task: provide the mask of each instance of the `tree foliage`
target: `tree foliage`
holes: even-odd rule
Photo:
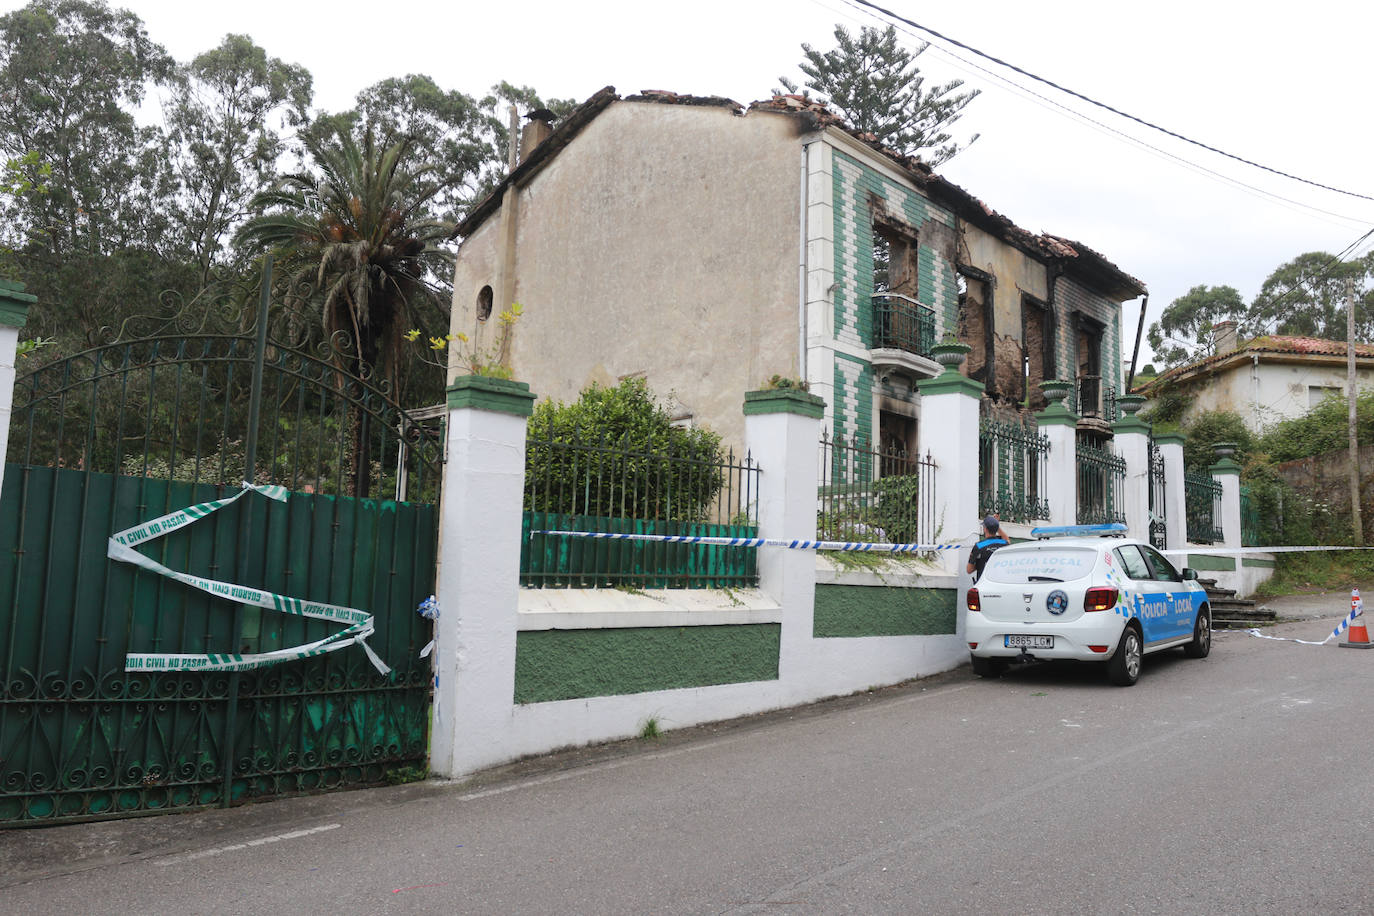
[[[98,303],[81,298],[91,290],[107,288],[112,255],[159,258],[165,254],[168,219],[164,202],[172,183],[162,158],[160,130],[137,125],[133,112],[143,101],[149,87],[170,79],[173,62],[163,49],[149,39],[138,16],[96,0],[37,0],[0,18],[0,161],[6,161],[8,194],[0,195],[0,239],[7,274],[21,278],[38,297],[28,328],[41,336],[59,333],[87,339],[102,325],[116,320],[118,310],[91,315]]]
[[[365,376],[377,370],[394,382],[400,367],[404,330],[431,327],[448,304],[452,255],[445,245],[452,232],[452,223],[433,217],[430,207],[456,178],[444,175],[434,163],[415,160],[414,141],[407,137],[378,139],[369,127],[359,143],[345,126],[339,128],[329,144],[317,133],[305,138],[314,171],[286,175],[278,187],[259,194],[252,203],[262,214],[246,223],[238,238],[253,250],[275,252],[289,281],[288,304],[305,306],[319,313],[326,335],[345,331],[357,347],[355,371]]]
[[[823,52],[803,43],[803,59],[799,65],[806,88],[815,91],[858,131],[873,135],[878,142],[906,156],[919,156],[932,165],[939,166],[976,140],[976,134],[961,145],[947,132],[962,115],[965,108],[979,93],[978,89],[959,93],[962,79],[928,86],[916,60],[930,47],[926,42],[911,50],[899,44],[894,26],[881,30],[864,26],[856,38],[842,25],[835,26],[836,48]],[[782,76],[779,81],[787,92],[798,93],[798,84]]]
[[[1358,340],[1369,340],[1374,331],[1374,253],[1349,262],[1339,261],[1325,252],[1307,252],[1276,268],[1264,282],[1247,315],[1246,329],[1252,336],[1267,333],[1318,337],[1343,341],[1347,339],[1346,279],[1353,281],[1356,300],[1356,336]]]
[[[198,56],[180,69],[166,114],[170,159],[180,187],[172,205],[182,251],[197,265],[202,286],[210,281],[212,267],[226,256],[224,244],[248,215],[248,205],[253,195],[276,180],[276,165],[284,150],[284,141],[276,127],[297,127],[305,121],[312,96],[312,78],[305,69],[270,57],[246,35],[227,35],[219,46]]]
[[[1211,329],[1215,323],[1225,320],[1237,321],[1238,339],[1245,340],[1264,335],[1309,336],[1341,341],[1347,338],[1347,278],[1353,283],[1357,341],[1374,338],[1374,252],[1352,261],[1341,261],[1326,252],[1307,252],[1277,267],[1265,280],[1258,295],[1247,305],[1234,287],[1197,285],[1170,304],[1148,330],[1148,340],[1155,355],[1171,367],[1212,355]]]
[[[1152,323],[1148,331],[1148,342],[1155,355],[1169,365],[1176,365],[1211,355],[1214,351],[1211,334],[1214,324],[1226,320],[1242,321],[1245,317],[1246,306],[1239,292],[1234,287],[1197,285],[1166,307],[1159,321]]]
[[[1228,442],[1237,445],[1235,460],[1242,464],[1257,450],[1257,440],[1239,415],[1231,411],[1217,410],[1204,412],[1195,417],[1185,425],[1184,465],[1188,470],[1202,472],[1218,461],[1213,446],[1218,443]]]
[[[526,509],[586,516],[705,521],[722,486],[720,435],[706,429],[674,427],[667,411],[658,404],[644,379],[635,376],[611,388],[594,384],[583,390],[578,400],[570,404],[548,401],[537,404],[530,420],[526,462],[527,478],[535,483],[526,495]]]
[[[1348,448],[1348,403],[1344,395],[1333,395],[1323,400],[1303,416],[1278,422],[1266,431],[1262,439],[1262,448],[1274,462],[1284,462]],[[1358,443],[1362,445],[1374,444],[1374,391],[1364,390],[1357,394],[1357,411],[1356,428]]]

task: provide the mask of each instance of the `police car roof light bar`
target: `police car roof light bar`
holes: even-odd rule
[[[1031,536],[1038,539],[1048,539],[1056,537],[1077,536],[1090,536],[1095,535],[1107,537],[1124,537],[1128,530],[1126,525],[1122,523],[1107,523],[1103,524],[1092,524],[1036,527],[1031,530]]]

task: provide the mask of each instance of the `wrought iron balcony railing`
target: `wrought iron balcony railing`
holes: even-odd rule
[[[885,348],[896,349],[928,357],[935,342],[935,314],[933,310],[904,295],[893,293],[884,293],[872,296],[873,320],[873,349]]]

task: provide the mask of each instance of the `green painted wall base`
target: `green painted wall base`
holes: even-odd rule
[[[816,588],[813,633],[815,638],[911,635],[942,635],[956,633],[956,590],[872,586],[826,585],[817,584]]]
[[[742,625],[527,631],[518,633],[515,680],[515,703],[526,703],[638,693],[659,690],[778,679],[780,624],[746,624]]]
[[[1213,555],[1189,553],[1187,565],[1197,570],[1210,571],[1233,571],[1237,568],[1235,558]]]

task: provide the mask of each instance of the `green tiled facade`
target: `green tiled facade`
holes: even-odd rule
[[[868,362],[837,353],[835,360],[835,373],[834,382],[836,395],[833,403],[834,433],[835,437],[856,437],[860,440],[870,442],[875,440],[875,432],[872,428],[872,403],[875,381],[873,370]]]
[[[873,339],[871,299],[873,292],[873,215],[870,200],[876,197],[885,201],[887,215],[907,222],[917,239],[917,299],[936,312],[936,339],[957,324],[958,288],[953,264],[939,251],[922,243],[921,227],[933,221],[951,229],[956,225],[954,215],[907,187],[837,150],[833,157],[834,269],[834,323],[836,343],[858,349],[870,349]],[[834,434],[872,439],[872,402],[875,380],[870,363],[836,351],[834,410]]]

